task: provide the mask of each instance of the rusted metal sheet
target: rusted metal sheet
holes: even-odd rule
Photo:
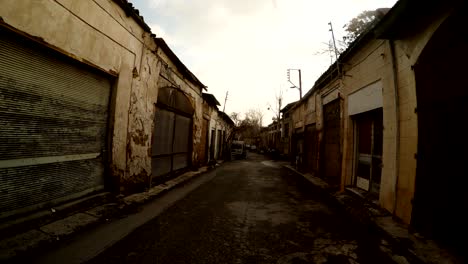
[[[106,141],[109,97],[111,84],[110,80],[93,71],[35,43],[28,42],[0,29],[0,215],[8,215],[13,211],[56,200],[103,185],[104,167],[100,153],[106,149]]]

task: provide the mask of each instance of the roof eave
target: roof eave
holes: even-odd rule
[[[155,40],[160,48],[161,48],[172,61],[183,75],[186,78],[192,82],[200,87],[200,90],[206,89],[207,86],[206,86],[188,69],[177,56],[170,48],[167,44],[163,38],[155,38]]]
[[[219,102],[213,94],[205,93],[203,93],[202,96],[204,100],[205,100],[212,105],[216,106],[220,106],[220,103]]]
[[[151,33],[151,29],[144,21],[144,17],[139,14],[139,10],[135,8],[134,8],[133,4],[126,0],[112,0],[123,9],[127,16],[131,16],[142,28]]]

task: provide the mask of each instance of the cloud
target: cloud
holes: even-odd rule
[[[275,95],[279,89],[284,89],[285,104],[298,99],[298,89],[290,89],[286,79],[286,68],[302,68],[303,95],[312,87],[315,81],[330,65],[330,58],[328,54],[316,55],[317,51],[327,48],[322,42],[328,42],[331,36],[328,30],[328,22],[332,20],[338,40],[344,33],[343,25],[362,11],[366,10],[392,6],[397,0],[331,0],[318,2],[309,0],[199,0],[195,1],[183,0],[139,0],[135,3],[154,32],[166,40],[179,57],[200,80],[208,86],[208,91],[216,96],[220,102],[224,102],[224,94],[229,90],[229,98],[225,112],[244,112],[251,108],[259,108],[265,112],[265,123],[269,122],[274,114],[267,110],[267,104],[274,105]],[[292,71],[292,77],[297,79],[297,73]]]

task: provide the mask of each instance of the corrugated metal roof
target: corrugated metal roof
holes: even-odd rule
[[[183,76],[197,85],[200,86],[201,90],[204,89],[206,90],[206,86],[184,65],[176,55],[169,47],[163,38],[155,38],[156,44],[157,44],[159,48],[161,48],[176,66],[178,69],[183,75]]]
[[[153,37],[157,45],[161,47],[183,75],[183,76],[197,85],[206,90],[206,86],[185,66],[162,38],[157,38],[156,35],[151,32],[151,28],[145,23],[143,16],[141,16],[139,10],[134,7],[132,3],[127,0],[112,0],[117,4],[123,9],[127,16],[131,16],[137,23]]]
[[[229,124],[233,126],[235,125],[231,118],[225,113],[222,111],[218,111],[218,115],[222,117],[221,118]]]
[[[144,29],[151,33],[151,29],[144,21],[144,17],[139,14],[139,10],[134,7],[133,4],[126,0],[112,0],[117,4],[123,9],[127,16],[130,16],[135,19],[136,22]]]
[[[280,110],[280,112],[284,113],[291,109],[295,104],[299,102],[300,101],[296,101],[291,103],[290,103]]]
[[[220,103],[219,102],[214,95],[207,93],[203,93],[202,96],[204,100],[208,102],[208,104],[212,105],[213,106],[220,106]]]

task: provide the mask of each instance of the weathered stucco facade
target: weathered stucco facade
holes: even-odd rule
[[[377,83],[382,89],[381,98],[382,102],[384,127],[383,134],[383,159],[381,183],[379,202],[384,207],[409,223],[411,211],[410,204],[414,190],[415,162],[414,156],[416,152],[417,124],[414,110],[416,102],[414,83],[411,87],[411,80],[409,63],[404,61],[403,55],[399,54],[397,63],[399,68],[398,83],[399,95],[404,94],[404,99],[399,101],[400,117],[396,118],[395,105],[395,85],[393,77],[392,55],[390,50],[389,41],[373,39],[357,49],[352,56],[341,62],[344,66],[341,80],[329,73],[328,79],[333,81],[326,81],[322,89],[315,88],[310,94],[306,94],[292,111],[293,120],[296,130],[303,131],[307,125],[314,124],[318,133],[317,144],[323,145],[323,106],[335,100],[342,100],[342,107],[340,107],[340,116],[342,116],[342,146],[340,150],[342,154],[341,188],[353,184],[356,166],[355,131],[353,123],[353,117],[348,113],[349,105],[348,96],[354,94],[360,90]],[[398,210],[394,208],[395,202],[396,164],[397,160],[396,153],[396,145],[397,141],[403,149],[403,156],[399,155],[399,160],[404,161],[399,166],[402,170],[398,175],[406,180],[400,182],[398,187],[399,195],[397,200]],[[397,119],[403,133],[398,141],[396,133],[396,125]],[[359,101],[355,104],[362,104],[366,102]],[[362,98],[366,101],[370,98]],[[316,154],[320,157],[320,151]],[[407,90],[412,88],[412,92]],[[412,192],[408,192],[411,188]]]
[[[133,75],[133,69],[142,73],[141,64],[143,60],[143,52],[148,48],[145,39],[150,39],[150,33],[146,32],[133,18],[127,16],[123,10],[115,3],[107,1],[58,1],[45,0],[41,1],[6,1],[2,3],[1,15],[4,25],[39,42],[79,61],[97,68],[115,77],[114,82],[112,114],[112,145],[110,153],[111,169],[114,175],[114,181],[126,177],[127,168],[126,155],[129,115],[131,88],[136,87],[141,78],[134,80]]]
[[[450,149],[446,139],[434,137],[435,133],[446,135],[443,128],[437,127],[430,122],[432,116],[439,115],[443,108],[449,115],[460,116],[463,111],[449,108],[450,103],[447,98],[466,95],[457,88],[453,88],[451,95],[430,95],[427,87],[436,82],[440,87],[447,83],[452,87],[463,87],[462,81],[458,78],[448,78],[441,68],[459,69],[455,55],[446,57],[438,54],[437,47],[445,45],[449,41],[453,43],[465,43],[450,34],[450,26],[454,28],[461,24],[458,13],[451,4],[429,5],[432,16],[421,19],[408,14],[417,10],[417,6],[401,0],[383,19],[354,43],[339,58],[339,71],[336,64],[332,65],[317,81],[312,89],[292,109],[293,130],[296,134],[296,142],[293,133],[291,144],[297,144],[298,140],[304,149],[291,147],[297,151],[292,155],[302,155],[303,163],[317,163],[318,169],[309,165],[301,167],[306,172],[313,173],[327,179],[326,167],[330,160],[326,155],[327,143],[326,106],[336,101],[339,106],[340,126],[332,128],[340,135],[339,152],[341,156],[341,177],[340,190],[357,187],[376,192],[378,203],[384,208],[407,224],[412,224],[418,230],[418,226],[425,226],[427,233],[447,235],[450,226],[444,223],[444,216],[434,217],[435,208],[431,205],[436,205],[438,212],[453,215],[452,219],[460,219],[452,205],[461,199],[461,195],[451,195],[449,189],[443,191],[447,196],[459,198],[445,198],[447,204],[440,204],[436,198],[430,198],[439,184],[450,185],[449,180],[438,179],[430,169],[424,169],[431,166],[440,171],[447,170],[458,171],[452,166],[435,161],[429,162],[427,156],[437,157],[435,150]],[[370,157],[377,160],[371,173],[377,176],[374,185],[369,181],[357,181],[360,163],[365,162]],[[312,125],[317,133],[316,142],[320,147],[314,149],[315,155],[306,156],[309,135],[305,133],[307,125]],[[374,140],[380,136],[382,140],[372,141],[372,148],[382,152],[365,155],[361,153],[360,140]],[[452,53],[462,54],[458,49],[463,44],[453,44]],[[419,190],[420,195],[418,201],[419,211],[414,208]],[[430,147],[429,136],[437,147]],[[367,125],[369,133],[360,133]],[[458,151],[454,144],[450,151]],[[430,104],[429,98],[439,104]],[[457,185],[452,185],[450,189],[455,190]],[[431,71],[433,76],[423,74]],[[425,124],[426,129],[422,130],[421,124]],[[402,24],[411,26],[399,28]],[[424,113],[424,121],[419,120]],[[421,56],[427,49],[423,60]],[[413,218],[417,216],[416,226]],[[414,71],[419,69],[420,76]],[[426,130],[432,125],[431,131]],[[458,228],[463,226],[460,221]],[[457,182],[454,177],[451,182]],[[454,193],[464,193],[460,190]]]
[[[232,120],[223,112],[217,109],[213,109],[211,112],[209,127],[210,127],[209,132],[210,131],[208,138],[210,152],[209,153],[209,160],[223,160],[226,154],[224,151],[228,148],[232,139],[232,134],[234,127]]]
[[[152,161],[153,134],[160,128],[154,114],[157,112],[158,92],[160,88],[167,87],[182,92],[189,100],[194,111],[191,121],[190,140],[191,147],[189,166],[200,166],[199,157],[203,119],[202,98],[202,91],[205,87],[182,63],[162,39],[155,37],[138,13],[127,1],[121,0],[110,1],[98,0],[71,1],[67,0],[9,1],[2,1],[0,26],[18,37],[25,38],[55,52],[71,59],[75,63],[85,65],[99,72],[111,80],[112,86],[110,93],[107,147],[101,151],[105,168],[105,180],[107,188],[119,192],[142,191],[150,186],[153,168]]]

